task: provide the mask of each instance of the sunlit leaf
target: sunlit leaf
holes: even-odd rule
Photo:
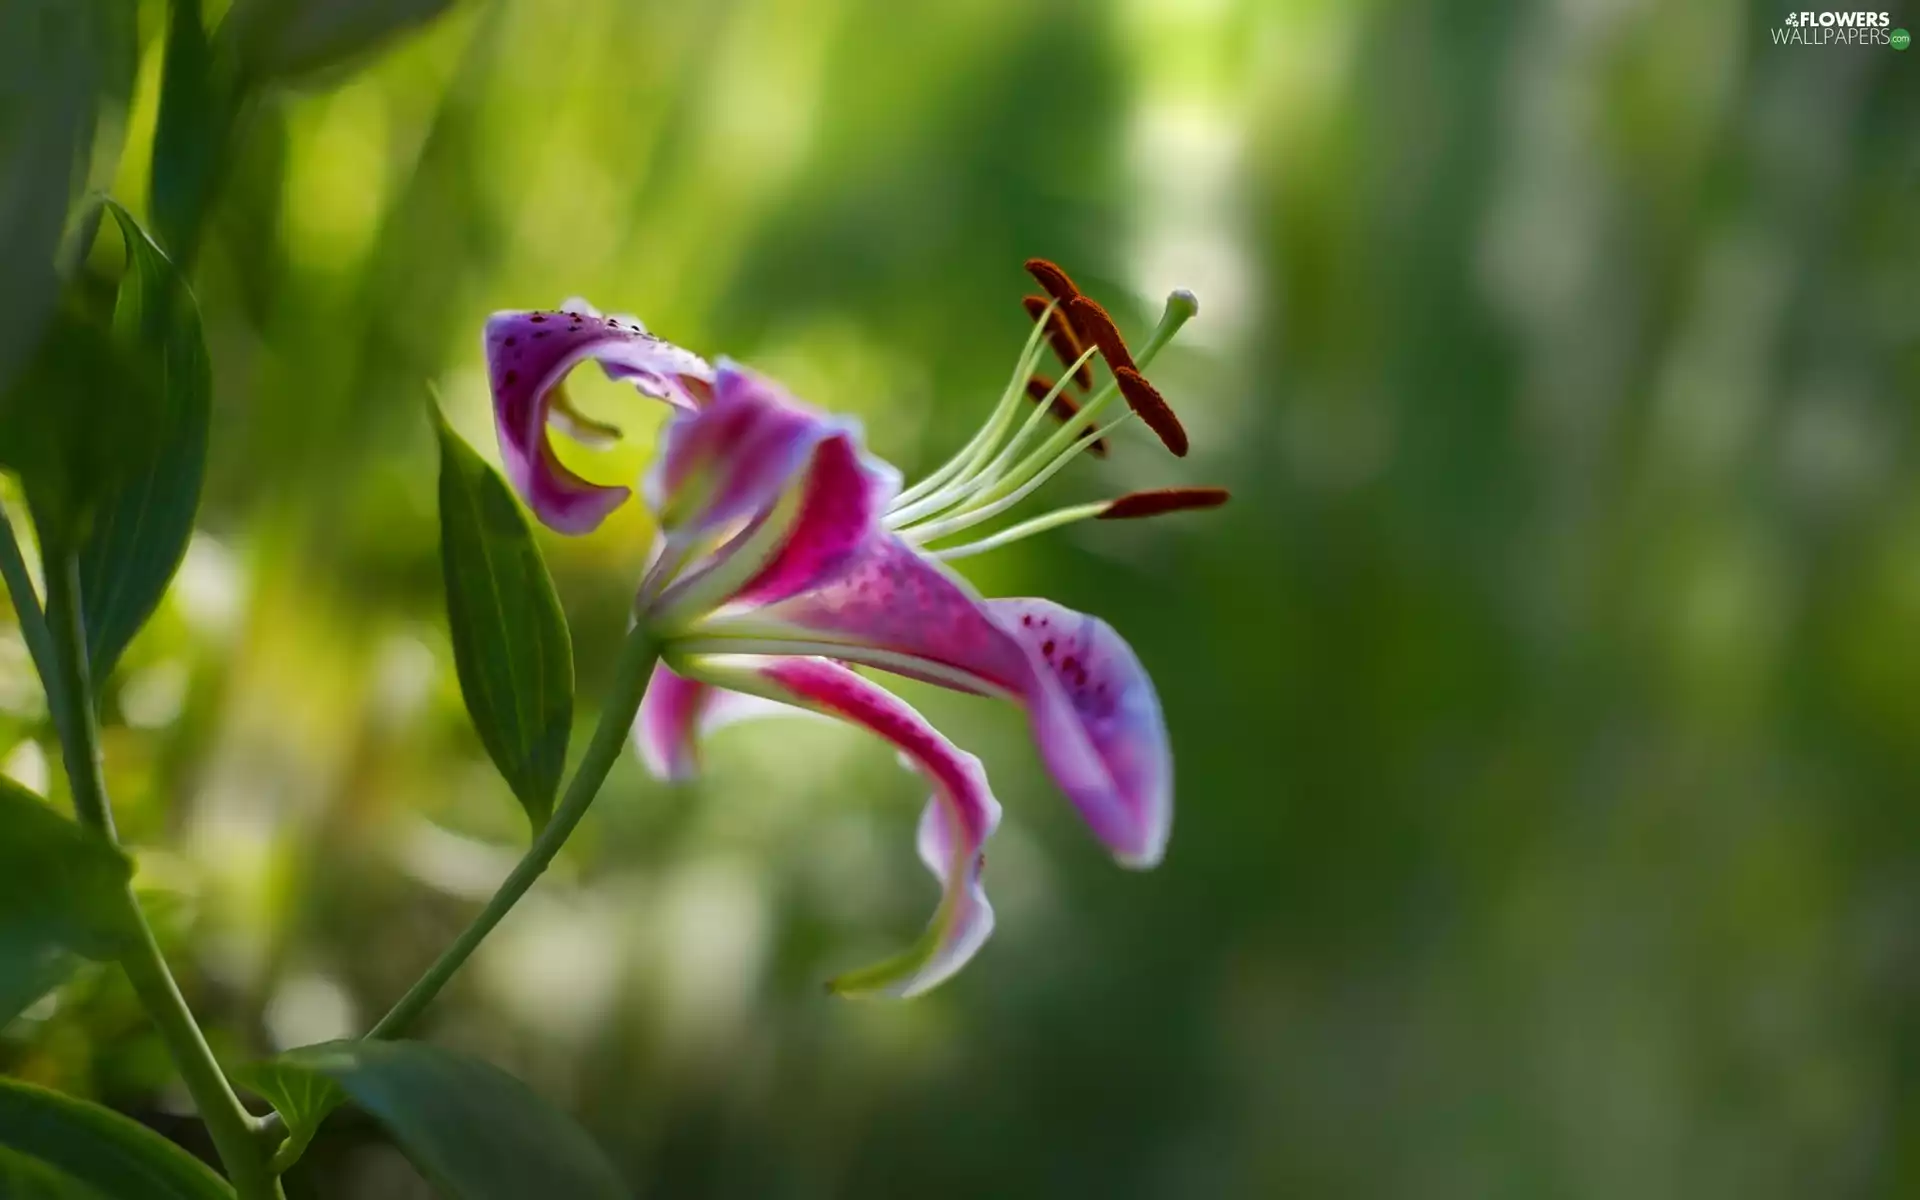
[[[304,1146],[321,1118],[344,1097],[376,1119],[426,1178],[453,1200],[542,1200],[562,1196],[577,1200],[629,1195],[610,1164],[586,1132],[511,1076],[479,1060],[418,1042],[339,1041],[296,1049],[241,1074],[243,1079],[280,1108],[298,1145]]]
[[[451,6],[451,0],[240,0],[229,19],[244,69],[251,78],[274,79],[305,75],[360,58],[393,37],[429,21]]]
[[[116,335],[140,348],[139,361],[159,379],[161,416],[158,432],[130,474],[97,506],[80,550],[81,590],[91,671],[97,682],[105,679],[128,643],[153,612],[186,552],[204,476],[210,408],[211,377],[196,302],[174,266],[124,209],[108,201],[127,247],[127,265],[115,311]]]
[[[21,1082],[0,1078],[0,1195],[11,1197],[57,1197],[61,1200],[117,1200],[136,1197],[153,1200],[232,1200],[232,1189],[199,1160],[152,1131],[103,1107]]]
[[[0,1025],[66,978],[78,957],[105,959],[114,956],[128,932],[126,888],[131,875],[131,863],[115,846],[57,813],[16,783],[0,776]]]
[[[559,601],[524,514],[504,481],[444,423],[437,419],[441,456],[439,492],[442,560],[450,633],[463,695],[480,739],[537,828],[549,817],[564,762],[572,713],[573,666],[569,634]]]

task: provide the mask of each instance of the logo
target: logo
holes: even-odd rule
[[[1905,29],[1892,29],[1890,14],[1886,12],[1858,11],[1806,11],[1788,12],[1780,26],[1770,31],[1775,45],[1839,46],[1889,46],[1902,51],[1910,45],[1910,36]]]

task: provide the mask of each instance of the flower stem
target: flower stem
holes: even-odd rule
[[[621,649],[611,693],[607,697],[597,727],[558,807],[523,857],[477,917],[400,1000],[367,1034],[367,1038],[397,1038],[404,1034],[479,945],[544,872],[586,812],[623,749],[660,652],[644,624],[634,626]]]
[[[283,1193],[254,1137],[254,1122],[227,1081],[167,965],[130,885],[125,892],[126,918],[133,933],[120,955],[121,964],[142,1006],[155,1023],[198,1110],[240,1200],[277,1200]],[[117,840],[104,781],[81,609],[78,559],[69,552],[46,557],[47,627],[58,687],[49,687],[49,701],[57,707],[64,761],[78,821],[111,841]]]
[[[21,634],[48,698],[49,708],[57,721],[61,720],[64,707],[57,698],[58,676],[52,640],[23,555],[12,526],[4,512],[0,512],[0,573],[13,604]]]

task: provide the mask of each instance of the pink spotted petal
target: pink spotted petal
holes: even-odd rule
[[[899,474],[890,466],[861,453],[854,438],[841,433],[820,443],[807,467],[801,506],[790,530],[773,555],[730,601],[734,603],[763,604],[786,598],[841,570],[868,539],[899,487]]]
[[[716,377],[713,399],[701,410],[676,419],[667,431],[664,450],[645,483],[649,503],[659,516],[666,542],[661,557],[674,582],[647,604],[651,619],[662,628],[731,604],[763,603],[788,596],[841,569],[872,533],[899,486],[898,472],[861,451],[856,424],[816,413],[762,377],[725,362]],[[678,562],[684,553],[696,560],[684,567]]]
[[[917,843],[919,855],[943,887],[941,903],[923,934],[907,949],[890,959],[836,978],[831,985],[839,994],[912,996],[928,990],[957,972],[982,946],[993,928],[993,912],[980,883],[985,843],[998,824],[1001,813],[977,758],[956,748],[908,704],[845,667],[823,658],[697,657],[686,667],[707,679],[863,726],[894,744],[905,761],[925,777],[934,793],[920,821]]]
[[[1047,769],[1104,844],[1127,866],[1152,866],[1163,856],[1171,821],[1171,757],[1155,691],[1130,649],[1105,623],[1043,601],[984,602],[962,579],[891,534],[876,533],[839,572],[807,591],[751,611],[715,616],[702,629],[725,637],[745,638],[868,665],[961,690],[1004,696],[1025,706]]]
[[[547,440],[552,391],[576,365],[590,357],[675,406],[692,407],[711,372],[701,359],[644,331],[637,321],[600,317],[589,309],[496,313],[486,324],[484,341],[502,459],[510,482],[542,521],[561,532],[584,533],[594,528],[631,493],[626,488],[590,484],[560,463]]]
[[[717,629],[814,639],[845,648],[845,657],[957,689],[1024,698],[1032,688],[1033,674],[1025,653],[986,612],[978,595],[962,578],[889,533],[875,531],[839,571],[807,591],[734,618],[721,617],[710,624]]]
[[[1163,857],[1172,822],[1172,759],[1157,691],[1129,645],[1104,621],[1043,599],[986,600],[985,611],[1027,651],[1042,685],[1030,699],[1037,743],[1052,775],[1082,813],[1096,834],[1127,865],[1150,868]]]
[[[851,426],[814,411],[788,396],[776,383],[724,360],[715,374],[712,400],[697,411],[687,412],[668,425],[660,452],[645,481],[645,496],[668,536],[691,537],[727,528],[761,514],[797,478],[814,451],[825,439],[851,432]]]

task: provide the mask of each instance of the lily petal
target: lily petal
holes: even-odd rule
[[[983,602],[993,620],[1025,649],[1036,670],[1052,681],[1032,707],[1036,739],[1052,775],[1124,864],[1151,868],[1163,857],[1172,823],[1172,765],[1170,745],[1156,691],[1133,650],[1107,622],[1043,599],[996,599]]]
[[[1150,867],[1162,858],[1171,822],[1171,755],[1156,693],[1133,652],[1112,628],[1094,618],[1042,601],[983,601],[964,580],[892,535],[876,531],[838,574],[805,592],[749,611],[717,615],[699,625],[702,649],[720,649],[732,642],[752,651],[827,655],[966,691],[1003,696],[1024,705],[1048,770],[1098,837],[1125,866]]]
[[[860,548],[900,486],[898,472],[860,450],[858,424],[814,412],[762,377],[723,361],[709,405],[675,420],[666,433],[664,452],[648,476],[644,490],[666,537],[657,560],[676,570],[681,559],[725,536],[725,544],[680,577],[650,608],[656,624],[670,628],[679,612],[703,613],[726,604],[759,603],[788,596],[840,568]]]
[[[712,369],[697,356],[647,333],[636,321],[601,317],[583,309],[497,313],[487,321],[484,339],[502,459],[510,482],[543,522],[562,532],[583,533],[594,528],[631,493],[627,488],[590,484],[560,463],[546,437],[553,391],[578,363],[595,358],[611,373],[632,380],[641,391],[680,407],[692,408]]]
[[[681,665],[701,681],[691,686],[732,689],[858,724],[890,741],[934,789],[919,825],[917,846],[920,857],[942,885],[942,900],[924,933],[901,954],[835,979],[830,986],[839,994],[914,996],[940,983],[962,967],[985,942],[993,927],[993,911],[980,883],[985,842],[997,826],[1001,814],[977,757],[958,749],[906,703],[846,667],[824,659],[719,655],[692,657]],[[662,707],[683,711],[688,692],[676,690]]]
[[[698,738],[702,716],[716,690],[710,685],[685,678],[661,662],[656,665],[635,720],[633,740],[644,764],[656,778],[677,781],[689,780],[698,773]]]
[[[632,730],[635,744],[644,765],[655,778],[684,783],[699,774],[701,740],[735,721],[770,715],[816,716],[809,711],[762,697],[729,690],[682,676],[663,662],[657,664]]]
[[[711,402],[674,420],[665,431],[662,449],[644,483],[645,498],[670,537],[693,537],[718,531],[761,513],[778,497],[804,466],[817,445],[832,436],[856,431],[852,423],[831,419],[800,404],[769,379],[723,359],[715,375]]]

